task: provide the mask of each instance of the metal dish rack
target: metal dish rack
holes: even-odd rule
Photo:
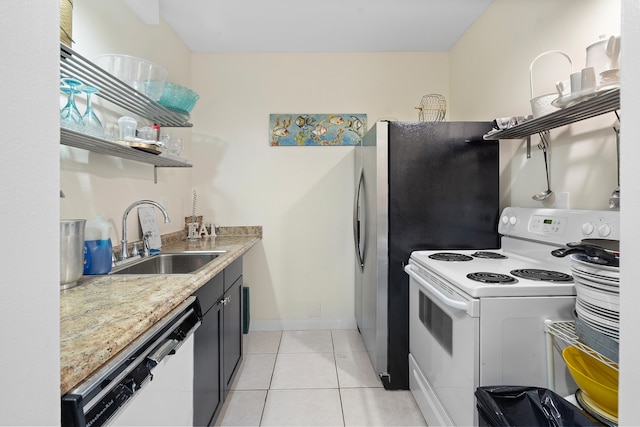
[[[507,139],[517,139],[529,137],[531,135],[545,131],[618,110],[620,107],[620,88],[612,88],[612,89],[604,91],[593,97],[537,118],[526,121],[513,127],[496,132],[492,132],[484,136],[484,139],[490,140]]]
[[[582,342],[577,335],[574,321],[559,321],[545,320],[544,324],[544,328],[547,338],[546,342],[547,360],[547,382],[548,386],[551,390],[555,390],[554,359],[554,347],[553,342],[554,338],[559,338],[566,343],[575,347],[606,365],[618,371],[618,365],[609,359]]]
[[[157,125],[164,127],[191,127],[188,114],[183,114],[168,109],[154,101],[96,65],[68,47],[60,43],[60,68],[61,76],[78,78],[86,84],[97,87],[101,90],[96,95],[135,114],[145,118]],[[189,163],[171,158],[145,152],[110,141],[61,127],[60,134],[60,140],[61,144],[99,153],[153,165],[155,178],[157,167],[193,167]]]

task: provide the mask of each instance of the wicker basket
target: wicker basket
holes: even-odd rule
[[[533,67],[537,60],[544,56],[551,54],[559,54],[565,57],[569,63],[569,72],[567,75],[571,74],[572,70],[572,60],[567,53],[557,50],[545,51],[539,55],[531,62],[529,70],[530,76],[530,89],[531,97],[530,101],[532,110],[533,118],[536,118],[553,112],[559,109],[551,104],[553,100],[557,98],[558,96],[557,92],[550,93],[534,97],[533,80]]]
[[[72,42],[72,28],[73,6],[73,0],[60,0],[60,41],[71,48]]]

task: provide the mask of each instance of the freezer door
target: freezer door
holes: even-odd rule
[[[492,128],[489,122],[390,122],[389,127],[389,226],[391,255],[406,261],[412,251],[435,249],[486,249],[499,247],[497,228],[499,209],[499,173],[497,141],[484,141],[481,136]]]
[[[363,236],[362,254],[363,260],[362,285],[359,296],[361,300],[361,319],[358,325],[375,371],[380,376],[386,376],[387,370],[387,285],[388,265],[387,236],[388,232],[386,214],[388,181],[386,172],[380,173],[381,168],[386,171],[387,160],[388,122],[379,122],[366,134],[361,149],[362,174],[361,211],[365,220],[361,224],[361,232]]]
[[[409,281],[403,270],[412,251],[431,249],[482,249],[497,248],[499,243],[497,229],[499,210],[499,190],[498,146],[496,141],[483,141],[482,136],[492,128],[489,122],[388,122],[388,186],[386,192],[378,190],[379,194],[387,200],[388,246],[388,371],[391,384],[384,384],[388,388],[407,388],[409,379],[408,363],[409,343],[408,329]]]
[[[355,167],[356,173],[355,180],[356,188],[354,196],[353,217],[353,228],[355,259],[355,314],[357,327],[360,331],[363,320],[362,311],[362,286],[364,265],[363,260],[364,246],[364,231],[363,229],[365,221],[363,207],[364,192],[363,183],[362,147],[360,146],[355,148]]]

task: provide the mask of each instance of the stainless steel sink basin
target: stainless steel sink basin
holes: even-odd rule
[[[193,274],[210,262],[214,260],[219,256],[225,253],[225,251],[209,251],[205,252],[163,253],[142,259],[121,267],[117,267],[112,270],[111,274],[122,275],[146,275],[157,274],[161,275],[184,274]]]

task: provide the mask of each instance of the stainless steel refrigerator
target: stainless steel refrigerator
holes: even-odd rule
[[[492,128],[490,122],[392,122],[382,121],[375,124],[366,134],[361,145],[355,148],[356,176],[356,191],[353,210],[354,244],[356,252],[355,303],[356,320],[374,368],[386,389],[409,389],[408,355],[409,351],[409,280],[403,269],[412,251],[432,249],[491,249],[500,247],[497,226],[499,211],[499,154],[497,141],[484,141],[482,136]]]

